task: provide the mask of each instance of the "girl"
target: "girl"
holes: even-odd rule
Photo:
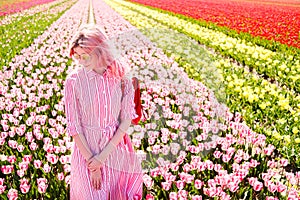
[[[94,25],[87,25],[79,30],[79,32],[75,35],[70,48],[70,56],[79,63],[83,67],[70,74],[66,79],[65,84],[64,96],[65,102],[65,110],[67,122],[67,132],[73,139],[75,143],[72,153],[71,164],[70,199],[103,200],[111,199],[112,200],[142,199],[142,171],[140,161],[134,152],[129,136],[125,133],[131,124],[131,120],[136,117],[134,106],[134,92],[131,79],[124,76],[124,68],[118,61],[114,60],[108,46],[107,39],[103,32]]]

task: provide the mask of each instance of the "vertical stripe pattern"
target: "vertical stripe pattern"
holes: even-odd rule
[[[101,75],[92,70],[91,71],[81,68],[67,77],[64,87],[64,92],[65,110],[67,122],[67,135],[72,136],[79,134],[84,135],[90,148],[94,155],[100,153],[113,136],[119,125],[118,119],[134,119],[136,116],[134,108],[134,91],[130,79],[125,79],[124,83],[125,87],[122,97],[121,80],[111,76],[109,71]],[[102,171],[102,186],[101,190],[95,190],[91,184],[90,174],[85,160],[80,153],[78,148],[74,145],[71,158],[70,200],[103,200],[110,199],[114,200],[141,199],[142,195],[142,173],[141,164],[139,158],[133,150],[129,136],[126,134],[124,138],[117,148],[108,158],[101,169]]]

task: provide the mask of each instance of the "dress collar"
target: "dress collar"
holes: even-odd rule
[[[86,72],[87,76],[90,80],[97,77],[107,77],[109,69],[108,69],[105,71],[104,71],[102,75],[93,70],[89,70],[84,68],[85,72]]]

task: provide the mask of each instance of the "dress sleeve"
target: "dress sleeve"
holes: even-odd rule
[[[131,79],[129,78],[125,78],[127,79],[123,79],[124,89],[121,105],[121,109],[120,120],[129,119],[131,120],[136,118],[137,116],[135,111],[134,94],[134,90]]]
[[[67,129],[66,131],[68,136],[73,136],[77,134],[82,133],[82,127],[81,127],[79,111],[78,107],[79,103],[78,102],[78,98],[76,97],[75,88],[75,78],[67,78],[65,82],[64,90],[65,110],[66,117],[67,123]]]

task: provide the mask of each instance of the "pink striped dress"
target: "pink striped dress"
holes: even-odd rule
[[[132,119],[135,117],[134,102],[134,90],[130,79],[126,79],[124,83],[124,92],[122,98],[121,80],[114,77],[107,70],[102,76],[91,69],[91,71],[81,68],[68,76],[65,82],[64,96],[65,104],[65,110],[67,121],[67,134],[71,136],[78,134],[82,134],[85,136],[90,148],[94,155],[100,153],[109,141],[117,129],[119,124],[118,120],[119,116],[123,119]],[[129,136],[126,134],[124,138],[117,148],[108,158],[102,167],[102,188],[96,191],[91,184],[90,173],[87,167],[87,163],[80,153],[75,143],[72,153],[71,160],[70,200],[104,200],[109,199],[113,200],[130,199],[141,199],[143,187],[141,163],[133,149]]]

